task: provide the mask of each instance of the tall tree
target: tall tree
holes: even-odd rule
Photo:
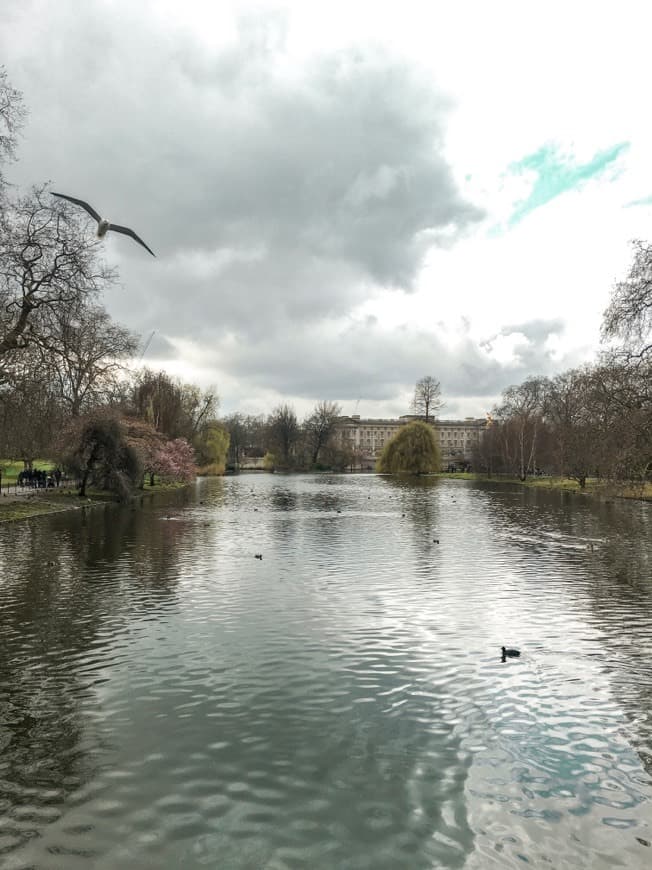
[[[35,458],[46,456],[62,426],[63,410],[55,388],[49,376],[49,367],[43,365],[39,354],[35,348],[10,355],[12,363],[5,366],[5,377],[0,389],[0,455],[21,459],[29,466]]]
[[[304,433],[306,438],[306,446],[309,452],[312,466],[317,464],[320,454],[328,445],[334,433],[337,420],[341,413],[341,406],[335,402],[321,401],[315,407],[312,413],[305,420],[303,424]]]
[[[194,440],[206,425],[213,426],[216,422],[215,418],[219,407],[219,401],[216,389],[212,386],[202,390],[197,385],[180,382],[181,400],[184,417],[184,424],[186,428],[184,435],[188,440]]]
[[[299,427],[296,414],[293,408],[285,403],[276,407],[270,415],[267,422],[269,446],[278,464],[285,468],[294,464],[294,454],[299,438]]]
[[[415,414],[423,418],[427,424],[434,419],[437,412],[443,405],[441,394],[440,382],[431,376],[425,376],[416,382],[412,405]]]
[[[603,412],[611,416],[611,436],[617,439],[617,449],[612,450],[611,475],[629,479],[646,480],[652,469],[652,245],[637,240],[634,244],[634,260],[625,280],[616,284],[610,304],[604,314],[602,333],[605,340],[620,340],[620,344],[604,354],[594,373],[597,396],[602,404]]]
[[[184,437],[188,440],[193,440],[202,425],[214,419],[218,403],[217,395],[213,388],[203,391],[193,384],[186,384],[171,377],[164,371],[153,372],[146,368],[136,374],[132,403],[135,414],[148,421],[159,431],[171,438]]]
[[[516,386],[512,386],[503,392],[501,406],[495,410],[494,416],[501,424],[501,431],[506,465],[524,481],[529,473],[533,472],[537,465],[536,456],[538,441],[543,420],[545,393],[545,379],[533,377]]]
[[[623,343],[623,350],[627,356],[641,359],[652,356],[652,245],[639,241],[634,241],[634,261],[625,280],[616,284],[613,292],[611,301],[604,314],[602,331],[604,338],[619,338]]]
[[[105,309],[98,305],[81,304],[77,309],[51,311],[53,340],[48,350],[41,349],[44,364],[49,367],[61,401],[72,417],[110,400],[115,394],[120,379],[126,370],[126,361],[134,355],[138,346],[138,337],[125,328],[113,322]]]
[[[222,423],[229,435],[228,462],[235,467],[239,466],[245,453],[261,457],[264,455],[267,442],[267,427],[264,417],[244,414],[235,412],[222,419]]]
[[[648,479],[652,468],[652,360],[613,358],[606,357],[602,363],[594,368],[591,375],[594,424],[603,441],[602,469],[605,475],[617,480],[626,480],[639,483]]]
[[[0,365],[3,356],[12,351],[36,345],[49,348],[56,344],[57,337],[54,326],[58,312],[76,310],[82,301],[94,296],[111,282],[115,274],[99,260],[100,241],[88,238],[78,213],[61,202],[53,201],[46,187],[35,188],[28,195],[5,202],[0,212]]]
[[[599,468],[604,450],[604,436],[595,413],[594,388],[591,369],[570,370],[555,377],[545,385],[545,415],[554,446],[553,453],[556,467],[560,476],[575,479],[583,489],[587,478]]]
[[[247,432],[244,415],[237,412],[235,412],[224,418],[222,422],[229,435],[229,442],[228,459],[231,464],[237,470],[240,464],[240,460],[244,450],[247,445]]]
[[[18,90],[13,88],[8,78],[5,67],[0,65],[0,166],[4,162],[15,159],[18,136],[25,120],[26,112],[23,101],[23,94]],[[0,196],[2,195],[3,179],[2,173],[0,171]]]

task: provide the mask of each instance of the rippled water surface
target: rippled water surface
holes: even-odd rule
[[[579,496],[442,480],[403,482],[384,477],[251,475],[200,482],[188,491],[127,508],[109,506],[0,527],[0,866],[8,868],[335,868],[347,870],[544,867],[652,867],[652,508],[640,503],[604,503]],[[522,649],[520,659],[499,660],[502,643]]]

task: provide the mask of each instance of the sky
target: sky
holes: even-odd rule
[[[5,174],[20,188],[49,179],[53,189],[86,200],[112,221],[132,227],[156,253],[155,259],[126,236],[106,236],[105,259],[119,270],[120,280],[102,299],[113,318],[150,340],[141,362],[219,392],[222,413],[268,413],[281,402],[291,403],[301,418],[320,400],[337,401],[344,413],[378,417],[408,414],[416,380],[430,374],[441,382],[444,418],[485,415],[500,398],[501,391],[531,375],[551,375],[595,359],[600,349],[600,324],[615,281],[624,278],[632,258],[631,240],[652,237],[652,124],[649,119],[648,37],[652,27],[652,4],[644,2],[377,2],[219,2],[156,0],[2,0],[0,60],[30,110],[16,161]]]

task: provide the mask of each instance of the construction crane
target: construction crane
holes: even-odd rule
[[[153,330],[145,343],[141,356],[139,360],[139,364],[141,363],[149,347],[156,332],[156,330]]]

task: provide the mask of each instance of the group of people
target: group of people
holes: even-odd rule
[[[22,487],[37,488],[52,488],[59,486],[62,478],[62,470],[58,467],[50,471],[35,469],[25,469],[18,474],[17,481],[17,485]]]

